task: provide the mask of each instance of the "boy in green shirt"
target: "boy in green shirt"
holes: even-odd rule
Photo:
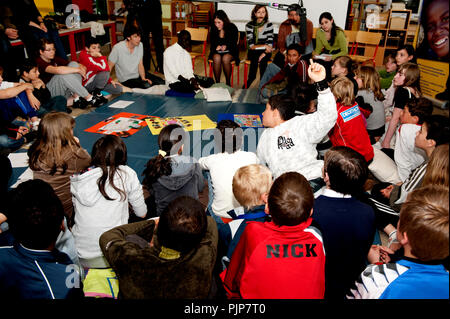
[[[392,82],[397,70],[397,65],[395,59],[393,55],[390,54],[385,57],[384,62],[385,69],[382,69],[378,71],[379,74],[381,79],[380,80],[380,85],[381,89],[387,89],[391,86]]]

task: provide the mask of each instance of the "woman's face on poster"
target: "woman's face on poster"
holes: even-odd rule
[[[448,0],[434,0],[428,7],[426,14],[427,19],[427,23],[425,26],[426,31],[426,35],[430,48],[437,54],[439,58],[447,56],[449,53],[449,5]]]

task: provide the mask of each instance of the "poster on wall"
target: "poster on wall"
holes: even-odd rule
[[[420,25],[416,49],[418,59],[417,61],[421,70],[421,87],[423,95],[443,101],[449,101],[449,19],[449,4],[448,0],[423,0],[422,8],[420,18]]]

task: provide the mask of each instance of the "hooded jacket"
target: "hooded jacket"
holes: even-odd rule
[[[191,157],[181,155],[181,156],[176,155],[170,158],[171,160],[172,171],[171,175],[161,176],[152,186],[154,194],[155,202],[158,216],[160,216],[162,211],[164,210],[171,201],[181,196],[189,196],[195,199],[198,199],[198,193],[202,191],[205,184],[205,180],[203,176],[201,167],[197,161]]]
[[[147,212],[147,208],[144,199],[142,187],[134,170],[127,166],[121,165],[116,172],[114,179],[114,185],[120,189],[124,190],[126,194],[126,199],[121,202],[119,193],[113,189],[108,180],[105,186],[105,190],[109,197],[115,200],[107,200],[100,192],[97,182],[102,175],[102,170],[98,167],[89,170],[83,173],[74,175],[70,178],[71,182],[70,185],[75,213],[75,224],[72,230],[74,236],[79,258],[89,259],[103,256],[98,244],[101,234],[110,229],[128,223],[129,215],[129,204],[131,204],[134,214],[140,217],[144,217]]]
[[[119,278],[119,284],[120,288],[119,297],[126,299],[168,299],[183,298],[187,299],[202,298],[207,298],[211,288],[213,268],[216,260],[218,236],[216,222],[208,215],[206,233],[196,248],[186,253],[181,253],[179,258],[173,259],[166,259],[162,257],[162,247],[155,231],[155,220],[148,220],[117,227],[103,234],[100,239],[100,245],[105,256]],[[153,245],[148,244],[153,239]]]

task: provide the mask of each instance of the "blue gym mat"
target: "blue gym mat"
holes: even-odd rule
[[[261,104],[221,102],[210,102],[200,99],[129,93],[125,93],[101,107],[89,113],[80,115],[76,118],[76,125],[73,132],[79,139],[82,146],[90,153],[93,145],[103,134],[92,133],[83,131],[113,115],[123,112],[163,117],[185,116],[206,114],[212,121],[216,122],[219,114],[224,113],[239,113],[260,114],[265,110],[265,105]],[[129,137],[123,139],[127,147],[128,155],[128,165],[134,169],[142,182],[142,173],[148,160],[158,153],[157,136],[152,134],[149,129],[145,127]],[[213,148],[204,146],[213,141],[212,130],[189,131],[190,148],[185,144],[184,148],[188,150],[190,155],[196,158],[206,155],[204,150],[209,148],[212,154]],[[256,152],[256,144],[262,130],[261,128],[256,134],[250,134],[245,130],[256,130],[252,128],[244,128],[244,133],[256,137],[256,143],[248,137],[244,139],[244,150]],[[15,168],[9,184],[13,185],[26,168]],[[124,108],[112,108],[108,106],[120,100],[135,102]]]

